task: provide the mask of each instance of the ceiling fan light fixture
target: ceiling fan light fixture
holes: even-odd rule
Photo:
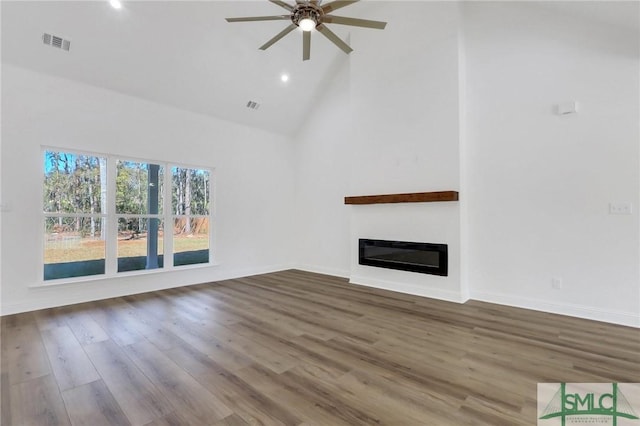
[[[317,22],[313,19],[309,17],[308,18],[304,18],[299,21],[298,24],[299,28],[303,31],[310,31],[314,29],[317,25]]]
[[[312,4],[302,4],[297,6],[292,13],[291,19],[293,23],[299,27],[303,31],[310,31],[314,29],[321,21],[322,10]]]

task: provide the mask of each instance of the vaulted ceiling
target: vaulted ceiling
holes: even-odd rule
[[[319,34],[312,35],[311,60],[302,62],[302,35],[296,30],[265,51],[257,49],[287,25],[288,21],[274,21],[243,23],[226,23],[225,17],[277,15],[287,11],[268,1],[123,1],[123,9],[117,10],[104,1],[2,1],[2,62],[11,64],[109,89],[198,113],[214,116],[286,135],[294,134],[326,87],[335,69],[349,57]],[[584,18],[637,28],[638,17],[624,13],[624,9],[607,7],[607,2],[592,2],[591,6],[580,9]],[[402,2],[382,2],[362,1],[340,10],[340,15],[386,21],[385,8],[402,7]],[[358,32],[357,43],[365,43],[370,29],[331,25],[331,30],[347,41],[353,32]],[[42,41],[43,32],[72,41],[68,52],[46,46]],[[541,6],[554,8],[559,13],[572,13],[571,2],[543,2]],[[246,107],[248,101],[260,103],[259,109],[253,110]],[[285,84],[280,78],[284,72],[291,77]],[[358,45],[352,43],[353,55],[358,53]],[[387,28],[403,23],[390,21]]]
[[[333,68],[348,56],[318,34],[312,37],[311,60],[302,62],[302,35],[298,29],[265,51],[257,49],[290,23],[286,21],[227,23],[224,18],[231,17],[287,14],[287,10],[267,1],[122,1],[123,8],[117,11],[106,1],[2,1],[2,58],[3,62],[75,80],[195,112],[214,116],[284,134],[292,134],[311,108]],[[42,39],[44,32],[72,41],[68,52],[44,45]],[[356,17],[367,5],[356,4],[342,10],[341,15]],[[351,31],[373,31],[333,25],[333,31],[345,40]],[[261,104],[258,110],[252,110],[245,106],[250,100]],[[291,78],[285,83],[280,80],[284,72]]]

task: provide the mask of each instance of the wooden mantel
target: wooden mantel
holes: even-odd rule
[[[459,193],[456,191],[440,191],[436,192],[423,192],[411,193],[391,194],[379,195],[357,196],[349,196],[344,198],[344,203],[352,205],[377,204],[386,203],[403,203],[426,202],[458,201],[459,197]]]

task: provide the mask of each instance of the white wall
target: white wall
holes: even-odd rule
[[[469,254],[467,259],[472,291],[472,298],[640,326],[639,223],[639,79],[640,73],[638,36],[626,28],[604,25],[595,15],[590,19],[579,18],[598,4],[587,2],[565,3],[560,10],[552,4],[516,4],[509,2],[484,3],[466,2],[464,9],[467,71],[468,157],[467,163],[469,208]],[[554,104],[571,100],[578,100],[580,109],[576,115],[555,115]],[[609,202],[631,202],[635,208],[632,215],[609,215]],[[604,8],[626,7],[638,17],[638,4],[609,2]],[[552,277],[562,278],[564,288],[557,290],[552,288]]]
[[[0,134],[0,316],[2,311],[1,307],[2,305],[2,290],[3,286],[2,279],[2,246],[1,241],[3,241],[2,224],[2,218],[4,214],[4,200],[2,192],[2,183],[3,179],[2,168],[2,139]],[[2,93],[2,68],[0,65],[0,93]],[[2,104],[0,101],[0,123],[2,120]],[[2,16],[2,9],[0,6],[0,23]],[[1,122],[0,126],[2,126]],[[1,53],[1,46],[0,51]]]
[[[131,97],[3,64],[2,71],[2,201],[11,205],[11,211],[2,213],[2,314],[109,297],[282,269],[290,267],[294,190],[293,150],[289,138],[156,104]],[[42,145],[163,161],[171,161],[215,168],[215,256],[220,266],[165,273],[160,273],[35,288],[41,282],[42,220]]]
[[[324,83],[325,92],[318,95],[313,112],[313,118],[306,123],[295,138],[296,188],[296,254],[295,261],[298,268],[337,276],[348,277],[350,272],[350,252],[349,208],[344,205],[344,197],[348,195],[350,182],[349,177],[353,159],[350,146],[353,142],[353,129],[351,121],[350,70],[350,61],[347,57],[334,64],[332,77]]]

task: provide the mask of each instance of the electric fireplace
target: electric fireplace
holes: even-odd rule
[[[363,265],[443,276],[448,276],[448,253],[446,244],[440,244],[417,242],[395,241],[364,239],[359,239],[359,264]]]

